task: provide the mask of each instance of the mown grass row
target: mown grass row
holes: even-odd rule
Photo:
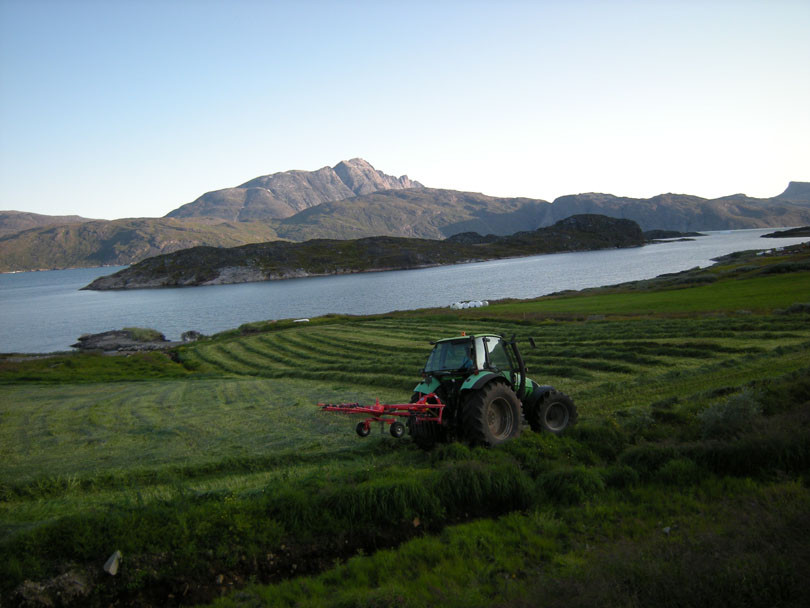
[[[640,378],[655,391],[660,384],[675,381],[671,374],[691,374],[705,382],[703,390],[717,389],[721,374],[713,370],[724,362],[750,369],[752,357],[761,357],[767,367],[779,367],[773,355],[780,357],[778,350],[801,344],[808,334],[799,318],[746,317],[741,319],[713,318],[593,322],[535,323],[476,320],[457,320],[437,326],[421,318],[383,319],[288,329],[231,341],[202,344],[188,349],[184,357],[203,361],[211,371],[263,377],[290,377],[319,381],[330,379],[340,384],[376,386],[399,390],[407,395],[415,384],[430,347],[430,339],[466,332],[516,334],[532,377],[540,383],[550,383],[574,395],[592,396],[599,392],[613,392],[612,386]],[[528,337],[534,337],[538,348],[528,348]],[[787,369],[796,369],[785,354]],[[699,392],[702,387],[694,386],[688,392]]]

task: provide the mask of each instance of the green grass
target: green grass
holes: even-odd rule
[[[170,594],[186,603],[206,602],[249,581],[275,583],[240,591],[219,602],[226,606],[371,606],[686,605],[718,604],[716,588],[728,594],[728,605],[764,606],[771,597],[790,607],[809,597],[802,573],[810,563],[806,548],[796,541],[808,527],[810,332],[809,315],[755,312],[783,307],[790,281],[803,286],[806,276],[795,271],[670,291],[614,294],[617,316],[585,322],[577,315],[551,319],[537,308],[577,302],[570,298],[494,305],[477,311],[407,313],[364,318],[331,317],[310,324],[258,323],[180,347],[172,354],[123,357],[74,355],[0,360],[0,597],[20,602],[24,579],[44,581],[55,594],[61,573],[81,577],[89,591],[75,605],[166,603]],[[580,412],[579,424],[562,438],[525,431],[519,439],[492,450],[450,444],[425,453],[407,438],[397,441],[379,429],[363,441],[352,432],[356,418],[319,412],[318,401],[407,401],[433,340],[463,331],[517,335],[533,378],[572,395]],[[104,578],[99,566],[117,548],[125,554],[123,571],[114,579]],[[735,310],[742,293],[763,305],[751,314],[706,315],[715,310]],[[648,315],[649,298],[661,293],[685,306]],[[752,583],[734,587],[734,576]]]
[[[173,361],[168,355],[158,352],[134,353],[127,356],[110,356],[94,353],[75,353],[59,356],[0,356],[0,385],[37,383],[68,384],[151,380],[157,378],[183,378],[188,376],[188,369]]]
[[[604,315],[678,314],[702,312],[770,311],[776,308],[786,308],[792,304],[810,299],[810,272],[798,272],[789,274],[743,279],[729,279],[710,284],[684,289],[671,289],[641,293],[624,293],[566,296],[541,299],[530,304],[520,303],[494,304],[486,310],[486,314],[517,313],[554,313]]]

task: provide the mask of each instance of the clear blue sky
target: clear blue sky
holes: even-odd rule
[[[411,176],[429,186],[550,200],[565,194],[593,191],[640,197],[671,191],[713,197],[740,192],[763,197],[779,194],[790,180],[810,181],[810,4],[807,0],[717,1],[388,1],[352,2],[216,0],[0,0],[0,208],[101,218],[160,216],[210,190],[237,185],[257,176],[292,169],[312,170],[359,156],[386,173]]]

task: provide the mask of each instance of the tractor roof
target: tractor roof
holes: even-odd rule
[[[492,337],[502,339],[502,336],[495,334],[469,334],[447,338],[442,339],[434,341],[433,344],[439,344],[439,343],[456,341],[464,339],[471,339],[483,337]]]

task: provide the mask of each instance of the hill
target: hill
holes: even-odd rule
[[[166,217],[182,218],[195,217],[212,217],[233,221],[250,221],[286,218],[311,207],[332,201],[340,200],[381,190],[422,187],[419,183],[410,180],[407,176],[395,177],[387,175],[375,169],[365,160],[357,158],[342,162],[333,167],[325,167],[315,171],[287,171],[255,178],[239,186],[205,193],[197,199],[169,213]]]
[[[634,222],[593,215],[580,215],[561,221],[553,226],[503,237],[470,243],[451,239],[440,241],[394,237],[371,237],[354,240],[313,239],[302,243],[271,242],[224,249],[197,247],[150,258],[114,274],[97,279],[84,289],[101,290],[188,286],[250,282],[297,277],[414,268],[543,253],[640,246],[645,242],[642,232]]]
[[[87,222],[92,220],[75,215],[61,216],[54,216],[10,210],[0,211],[0,236],[2,236],[30,229],[54,225],[60,225]]]
[[[595,213],[631,219],[639,223],[643,230],[663,229],[681,231],[741,229],[805,225],[810,217],[810,206],[786,199],[783,195],[767,199],[758,199],[739,194],[713,199],[705,199],[697,196],[678,194],[664,194],[645,199],[639,199],[596,193],[562,196],[554,200],[549,218],[554,220],[577,213]],[[785,191],[799,192],[798,185]]]
[[[77,267],[89,267],[111,265],[125,265],[151,256],[201,245],[229,247],[253,242],[261,242],[277,238],[275,231],[268,224],[243,222],[213,222],[200,218],[191,220],[138,218],[109,221],[91,221],[38,228],[10,234],[0,237],[0,272]]]
[[[554,223],[548,221],[550,206],[546,201],[524,198],[500,198],[474,193],[443,189],[420,188],[412,189],[382,191],[363,196],[322,204],[280,221],[277,226],[278,235],[291,240],[306,240],[314,238],[357,238],[386,235],[434,239],[442,239],[458,233],[471,231],[506,235]]]

